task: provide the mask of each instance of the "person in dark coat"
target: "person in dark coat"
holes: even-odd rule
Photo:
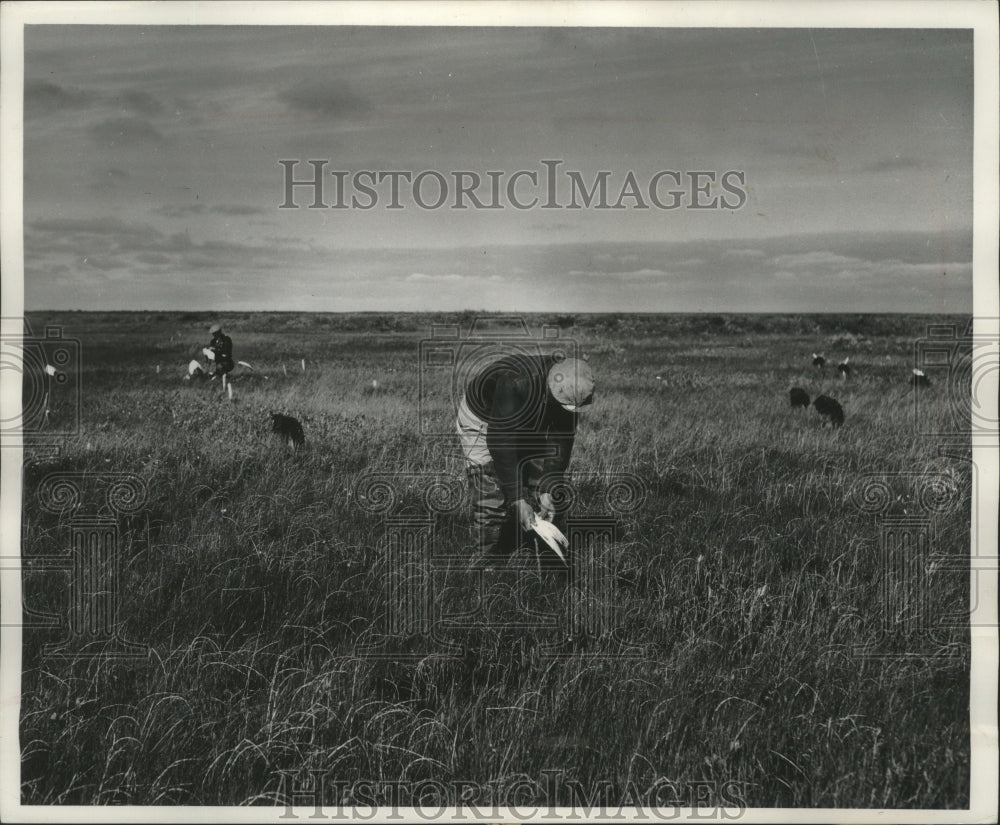
[[[551,521],[555,514],[552,490],[562,480],[570,462],[579,410],[593,403],[594,378],[587,362],[573,358],[557,360],[553,355],[508,355],[488,365],[470,380],[458,409],[457,428],[473,494],[473,513],[481,550],[489,554],[515,551],[523,536],[520,531],[530,531],[536,517]]]
[[[213,375],[225,375],[232,371],[235,365],[233,358],[232,339],[223,332],[221,325],[215,324],[210,327],[211,341],[207,348],[214,354],[213,365]]]

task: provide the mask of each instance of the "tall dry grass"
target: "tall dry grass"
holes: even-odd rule
[[[644,506],[625,517],[611,557],[618,631],[638,653],[627,662],[587,655],[554,660],[541,655],[547,630],[486,627],[453,632],[464,654],[375,660],[358,657],[359,645],[376,640],[399,652],[426,651],[421,639],[386,639],[382,626],[388,579],[382,521],[353,499],[358,478],[374,470],[432,473],[460,470],[453,443],[419,437],[416,344],[430,319],[404,316],[251,316],[228,319],[237,354],[270,378],[236,378],[233,404],[214,386],[181,382],[189,351],[204,337],[207,315],[64,315],[33,318],[37,326],[56,321],[83,341],[83,426],[58,455],[25,467],[24,554],[52,553],[64,544],[66,523],[41,509],[32,491],[50,471],[124,471],[140,475],[151,494],[144,510],[121,521],[123,635],[152,649],[145,661],[60,661],[39,653],[58,633],[25,631],[21,729],[23,802],[37,804],[271,804],[278,800],[282,771],[318,769],[342,779],[457,779],[486,783],[558,769],[587,789],[606,779],[615,795],[659,780],[737,782],[749,806],[964,808],[969,802],[968,630],[937,628],[933,639],[883,634],[885,610],[877,517],[858,511],[850,489],[864,473],[946,473],[954,487],[956,507],[933,515],[936,558],[956,561],[969,551],[971,476],[967,462],[938,456],[934,442],[915,433],[907,375],[925,318],[658,318],[618,316],[553,319],[587,351],[599,380],[599,400],[583,419],[572,463],[581,484],[580,512],[601,512],[601,475],[633,472],[647,485]],[[549,609],[563,597],[560,583],[528,572],[504,578],[496,609],[507,619]],[[839,398],[848,417],[842,430],[823,428],[816,413],[790,410],[786,391],[792,383]],[[928,579],[930,621],[967,605],[967,576],[943,566]],[[470,517],[464,509],[439,519],[435,551],[471,557]],[[67,578],[51,573],[25,573],[25,595],[33,607],[61,609]],[[266,432],[271,410],[293,413],[304,421],[308,449],[293,455]],[[856,378],[845,384],[810,369],[808,354],[819,349],[851,356]],[[459,565],[443,576],[439,607],[457,611],[470,605],[469,576]],[[893,513],[914,512],[915,493],[907,479],[893,481]],[[404,482],[397,511],[419,512],[423,486]],[[943,421],[952,402],[941,387],[922,399]],[[889,659],[856,655],[865,643],[877,650],[920,654]],[[580,653],[614,653],[616,641],[598,638]]]

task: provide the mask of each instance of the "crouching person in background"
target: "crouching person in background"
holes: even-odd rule
[[[207,348],[213,355],[213,376],[226,375],[233,370],[234,366],[232,343],[232,339],[223,332],[221,325],[215,324],[210,327],[211,341]]]
[[[491,555],[507,554],[519,548],[536,517],[551,521],[556,514],[551,489],[561,480],[568,467],[573,446],[578,411],[592,403],[595,385],[589,364],[579,359],[556,360],[553,356],[510,355],[490,364],[470,380],[458,410],[457,427],[473,496],[473,515],[481,552]]]

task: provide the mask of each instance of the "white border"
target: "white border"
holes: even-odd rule
[[[898,0],[815,2],[518,2],[347,2],[343,3],[223,2],[122,3],[4,2],[0,9],[0,221],[3,317],[23,316],[23,26],[27,24],[261,25],[612,26],[656,27],[969,28],[975,29],[974,245],[973,262],[976,335],[999,336],[1000,308],[997,259],[1000,237],[997,183],[1000,179],[1000,94],[998,90],[998,8],[991,0]],[[973,556],[993,556],[992,565],[969,583],[980,604],[974,617],[971,699],[972,759],[971,810],[930,811],[858,809],[749,809],[740,822],[901,822],[997,822],[997,562],[998,444],[976,446],[973,455],[979,481],[973,506]],[[80,821],[271,822],[285,812],[282,807],[20,806],[18,728],[21,629],[5,625],[0,632],[3,666],[0,675],[0,819],[10,822],[73,822]],[[22,449],[4,444],[0,482],[0,556],[19,557]],[[0,601],[3,618],[20,615],[20,574],[6,571],[0,579]],[[0,412],[5,419],[20,409],[20,381],[0,371]],[[412,809],[401,809],[395,822],[427,822]],[[492,811],[491,820],[517,821],[518,810]],[[20,322],[4,321],[3,333],[20,334]],[[310,808],[301,808],[296,821],[309,821]],[[996,403],[997,374],[993,372],[991,403]],[[466,809],[464,822],[475,821]],[[375,814],[368,821],[387,821]]]

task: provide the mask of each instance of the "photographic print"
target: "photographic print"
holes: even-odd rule
[[[561,4],[341,3],[3,4],[3,538],[2,807],[9,821],[643,821],[996,822],[997,186],[997,8],[988,3],[913,4]]]

